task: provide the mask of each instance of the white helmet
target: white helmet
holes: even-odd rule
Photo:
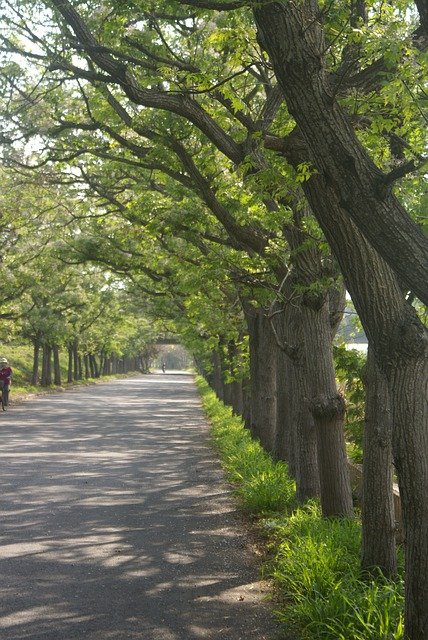
[[[7,359],[3,357],[4,358],[0,358],[0,364],[6,364],[8,363]]]

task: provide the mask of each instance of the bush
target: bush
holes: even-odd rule
[[[365,391],[363,381],[363,374],[366,361],[366,355],[356,350],[349,350],[343,345],[338,346],[334,346],[334,358],[338,383],[345,397],[346,407],[346,421],[345,432],[348,443],[348,455],[355,463],[361,463],[363,454],[362,448],[363,438],[365,407]]]

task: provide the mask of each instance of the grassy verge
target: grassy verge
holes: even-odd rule
[[[326,520],[321,517],[319,506],[315,502],[301,506],[296,505],[294,498],[294,484],[288,475],[286,465],[271,458],[250,435],[239,418],[232,416],[231,410],[218,401],[203,379],[198,378],[197,382],[205,411],[212,425],[212,437],[221,457],[228,479],[233,483],[242,509],[251,514],[264,541],[269,558],[266,562],[265,571],[273,580],[278,599],[277,614],[280,620],[302,640],[401,640],[403,636],[403,583],[401,578],[395,583],[383,579],[368,581],[361,581],[360,568],[361,525],[357,520]]]

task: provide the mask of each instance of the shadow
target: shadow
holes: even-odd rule
[[[220,640],[262,640],[273,637],[276,627],[269,608],[262,601],[254,559],[237,522],[227,486],[209,444],[208,433],[191,375],[167,373],[111,382],[35,399],[0,416],[0,428],[3,446],[1,459],[0,637],[6,640],[134,640],[194,640],[205,638]]]

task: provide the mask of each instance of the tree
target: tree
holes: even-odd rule
[[[398,440],[403,439],[395,448],[396,464],[404,463],[401,474],[403,499],[409,498],[409,509],[406,513],[409,536],[408,551],[408,620],[416,620],[415,627],[424,628],[423,604],[416,592],[424,593],[425,560],[421,563],[419,574],[417,554],[426,535],[426,513],[419,525],[417,514],[422,510],[426,482],[423,401],[424,331],[403,294],[394,272],[378,255],[350,219],[361,225],[367,218],[367,202],[373,209],[377,225],[363,230],[369,240],[389,261],[406,248],[408,258],[397,265],[401,278],[426,301],[426,272],[423,264],[425,240],[389,190],[389,185],[412,168],[410,160],[386,171],[374,164],[370,154],[386,167],[392,158],[408,153],[418,159],[419,141],[408,141],[401,134],[421,120],[416,109],[397,109],[405,121],[400,130],[398,119],[382,118],[382,108],[372,98],[368,101],[366,87],[378,86],[378,70],[385,74],[385,57],[376,59],[376,42],[363,27],[365,43],[354,41],[358,17],[349,13],[346,4],[324,12],[327,28],[339,34],[325,47],[316,3],[277,3],[255,8],[260,40],[269,54],[288,106],[298,126],[289,134],[292,124],[281,104],[280,96],[262,65],[254,63],[256,71],[242,76],[244,101],[237,105],[229,94],[215,92],[217,82],[211,82],[212,92],[200,87],[205,79],[197,64],[190,68],[185,44],[174,39],[174,56],[159,56],[166,51],[160,41],[150,48],[144,35],[122,44],[117,37],[118,30],[101,28],[102,47],[89,30],[97,21],[88,14],[85,23],[68,2],[54,3],[75,32],[82,53],[94,66],[76,66],[64,55],[56,58],[55,68],[72,77],[114,88],[105,94],[108,104],[130,124],[128,146],[143,131],[116,100],[122,91],[138,116],[147,113],[140,106],[156,108],[185,118],[199,128],[231,162],[245,168],[245,181],[263,173],[262,147],[283,154],[295,170],[311,206],[339,262],[379,364],[388,374]],[[262,99],[250,82],[257,72],[269,90],[261,120],[256,124],[248,114],[247,103]],[[358,125],[380,133],[375,140],[358,140],[347,112],[351,110]],[[414,506],[408,488],[416,477],[421,490]],[[246,225],[237,229],[241,234],[240,242],[255,242]],[[358,82],[364,89],[357,97],[344,95],[346,87],[356,87]],[[277,27],[280,21],[290,34],[288,50]],[[367,43],[369,56],[362,71],[357,67]],[[231,37],[227,46],[225,60],[233,59],[234,43]],[[349,28],[337,30],[337,19],[349,18]],[[409,444],[404,437],[411,422],[415,439]],[[384,131],[390,132],[391,152],[383,144]],[[412,403],[403,402],[402,389],[408,389]],[[391,76],[393,81],[402,53],[400,49]],[[175,33],[184,28],[182,19],[177,19]],[[238,5],[220,3],[218,8],[227,9]],[[151,152],[139,146],[138,153],[147,156]],[[415,259],[418,266],[416,279],[412,275]],[[144,52],[143,60],[135,57],[135,51]],[[374,12],[375,17],[382,26],[383,16]],[[93,123],[81,122],[81,128],[93,127]],[[410,92],[418,85],[413,76]],[[231,71],[226,64],[216,71]],[[228,73],[229,88],[235,84]],[[114,24],[118,14],[113,14],[110,24]],[[165,119],[169,127],[176,121]],[[264,192],[263,200],[273,194]],[[341,65],[334,64],[342,56]],[[166,78],[166,86],[158,86]]]

